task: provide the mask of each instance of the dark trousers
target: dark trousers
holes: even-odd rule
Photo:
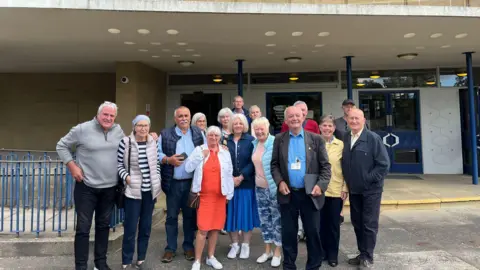
[[[378,232],[380,208],[382,193],[375,194],[370,194],[366,195],[358,194],[349,194],[350,206],[351,220],[356,236],[358,249],[360,253],[360,258],[368,261],[373,262],[373,257],[377,234]]]
[[[178,180],[172,179],[170,187],[167,196],[166,207],[167,205],[167,216],[165,225],[167,237],[167,245],[164,251],[176,252],[177,247],[178,227],[178,217],[182,208],[184,240],[182,246],[184,251],[189,251],[194,249],[194,236],[196,229],[196,213],[195,209],[188,207],[187,203],[188,201],[188,196],[191,188],[192,180]]]
[[[340,214],[343,207],[343,201],[341,198],[331,197],[325,197],[325,203],[321,211],[321,229],[320,231],[322,243],[322,247],[324,251],[326,260],[331,261],[338,262],[338,258],[340,235]]]
[[[137,260],[141,261],[145,260],[152,226],[152,216],[155,203],[151,191],[141,193],[143,199],[137,199],[125,198],[125,211],[124,234],[122,245],[122,264],[127,265],[132,263],[135,247],[135,242],[137,227],[138,225],[137,252]]]
[[[110,219],[114,204],[115,191],[115,187],[107,188],[94,188],[86,186],[83,182],[77,182],[74,189],[75,209],[77,216],[77,221],[74,248],[76,269],[87,269],[89,253],[89,236],[94,212],[95,214],[95,233],[94,256],[95,266],[100,267],[106,265],[106,256],[108,248],[108,241],[110,226]]]
[[[282,243],[284,258],[283,269],[297,269],[295,263],[298,252],[297,231],[298,233],[298,220],[299,212],[303,225],[306,236],[307,252],[308,260],[307,258],[306,270],[316,270],[320,268],[322,262],[323,252],[321,244],[320,231],[320,211],[316,209],[312,201],[308,196],[303,189],[297,191],[291,190],[291,198],[289,204],[280,204],[282,232]]]

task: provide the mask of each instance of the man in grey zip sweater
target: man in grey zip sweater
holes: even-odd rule
[[[95,212],[95,243],[94,250],[95,270],[109,270],[106,255],[108,247],[109,227],[110,219],[115,200],[115,187],[117,183],[117,151],[120,140],[125,136],[123,131],[119,125],[114,123],[117,113],[117,106],[109,101],[100,105],[97,115],[94,119],[80,124],[72,128],[68,134],[57,143],[57,153],[68,168],[76,182],[74,193],[75,208],[77,213],[76,233],[74,246],[76,270],[86,270],[88,265],[89,243],[89,235],[94,212]],[[75,147],[76,160],[73,159],[72,151]]]

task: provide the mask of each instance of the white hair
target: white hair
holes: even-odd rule
[[[294,106],[289,106],[285,109],[284,114],[284,120],[287,120],[287,110],[290,108],[297,108]]]
[[[248,132],[249,126],[247,119],[244,114],[234,114],[231,118],[228,125],[228,129],[232,134],[234,133],[233,128],[233,124],[235,120],[240,119],[244,127],[243,132],[244,133]]]
[[[179,109],[187,109],[189,112],[190,113],[189,107],[188,109],[186,106],[181,106],[177,107],[174,111],[174,119],[176,116],[176,114]]]
[[[256,119],[252,122],[252,127],[254,128],[258,126],[264,125],[268,133],[270,125],[270,124],[268,119],[264,117],[261,117]]]
[[[100,105],[97,112],[97,115],[101,114],[102,110],[106,107],[107,107],[111,108],[115,110],[115,117],[117,114],[118,108],[116,104],[112,102],[106,101]]]
[[[251,113],[253,109],[259,109],[257,110],[261,111],[259,107],[256,105],[252,105],[249,109],[249,113]]]
[[[221,132],[220,128],[214,125],[213,125],[209,127],[208,127],[206,132],[206,136],[207,135],[211,133],[215,134],[216,135],[221,136]]]
[[[230,108],[226,107],[224,108],[222,108],[219,112],[217,117],[217,121],[220,123],[221,123],[221,119],[220,118],[226,114],[227,114],[231,117],[233,114],[232,110]]]
[[[197,113],[193,115],[195,116],[192,117],[191,124],[192,126],[196,126],[196,122],[204,117],[206,122],[206,118],[205,114],[204,114],[200,112]]]
[[[303,104],[308,108],[308,105],[303,101],[299,100],[297,101],[292,105],[295,106]]]

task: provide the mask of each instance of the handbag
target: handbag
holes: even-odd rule
[[[199,193],[195,193],[191,191],[191,187],[189,192],[187,204],[190,208],[197,209],[199,208],[200,200],[199,195],[200,197]],[[205,157],[202,162],[204,166],[205,161]],[[192,185],[193,185],[193,179],[192,181]],[[200,148],[203,150],[203,147]],[[203,170],[203,166],[202,167]]]
[[[118,173],[117,172],[117,177],[118,181],[115,190],[115,204],[117,208],[118,209],[122,209],[124,208],[125,196],[126,185],[124,184],[124,180],[122,179]],[[128,156],[128,162],[127,169],[129,176],[130,174],[130,167],[131,147],[131,139],[129,136]]]

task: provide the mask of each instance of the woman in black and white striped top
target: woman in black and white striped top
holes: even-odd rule
[[[126,185],[125,196],[125,211],[124,234],[122,249],[122,267],[125,268],[132,264],[135,247],[135,240],[138,226],[138,256],[136,267],[140,269],[144,267],[143,263],[145,259],[151,230],[153,209],[157,198],[161,190],[160,166],[158,161],[156,141],[149,135],[150,123],[148,116],[140,115],[133,120],[133,132],[128,136],[123,138],[120,143],[118,149],[118,171],[119,175],[124,181]]]

